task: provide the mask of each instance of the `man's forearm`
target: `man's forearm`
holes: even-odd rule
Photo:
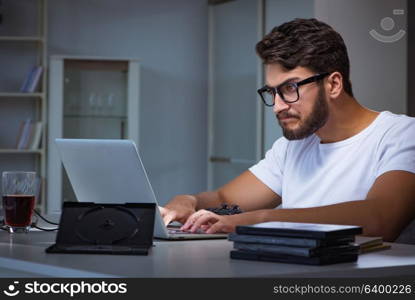
[[[288,209],[267,209],[244,213],[238,216],[241,224],[252,224],[262,222],[276,221],[297,222],[320,223],[332,224],[355,225],[362,226],[365,235],[382,236],[387,240],[392,240],[396,237],[393,232],[388,231],[388,226],[381,226],[380,218],[377,216],[375,207],[373,207],[373,202],[369,200],[363,200],[359,201],[352,201],[326,206],[308,208]]]
[[[206,191],[208,192],[203,192],[193,196],[197,199],[196,204],[196,210],[209,208],[212,207],[219,207],[223,202],[219,193],[220,192],[214,191]]]

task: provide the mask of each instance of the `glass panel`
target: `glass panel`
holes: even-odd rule
[[[127,76],[128,62],[123,62],[88,60],[65,60],[64,69],[64,95],[63,138],[113,139],[122,139],[127,137]],[[63,169],[63,197],[64,201],[75,201],[75,196],[65,171]]]

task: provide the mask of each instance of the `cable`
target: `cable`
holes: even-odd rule
[[[59,225],[59,223],[52,222],[48,220],[42,216],[40,214],[37,210],[34,210],[35,214],[41,218],[41,219],[50,224],[55,225]]]
[[[59,229],[59,228],[48,229],[39,227],[37,225],[33,224],[31,226],[32,228],[36,228],[43,231],[55,231]]]
[[[59,227],[55,228],[44,228],[37,226],[37,224],[38,220],[36,219],[35,221],[31,223],[31,227],[34,228],[44,231],[55,231],[59,229]],[[55,225],[59,225],[59,224],[48,220],[41,215],[40,214],[37,210],[34,209],[34,211],[37,217],[41,218],[44,221],[50,224]]]

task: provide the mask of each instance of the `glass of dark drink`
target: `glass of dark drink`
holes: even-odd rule
[[[27,232],[29,231],[31,224],[35,201],[38,190],[38,182],[35,172],[12,171],[2,172],[2,192],[3,202],[4,222],[10,233]]]

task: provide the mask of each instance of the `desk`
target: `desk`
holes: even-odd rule
[[[229,252],[232,248],[232,243],[226,240],[170,241],[162,241],[156,240],[148,256],[95,255],[71,254],[46,254],[44,249],[55,242],[56,232],[42,232],[34,231],[27,234],[19,234],[11,235],[4,231],[0,231],[0,277],[7,277],[148,277],[296,277],[381,277],[415,275],[415,245],[399,244],[392,244],[392,249],[360,255],[357,263],[346,263],[324,266],[313,266],[253,261],[233,260],[229,259]]]

